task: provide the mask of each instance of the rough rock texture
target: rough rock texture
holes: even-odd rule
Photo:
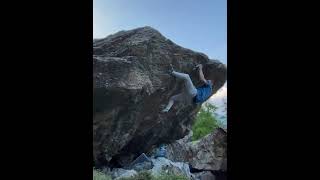
[[[184,137],[181,139],[177,140],[174,142],[170,144],[166,145],[165,146],[166,157],[168,157],[172,160],[176,159],[172,157],[174,155],[172,151],[173,151],[172,148],[176,148],[174,147],[180,148],[180,146],[184,146],[184,144],[186,144],[192,141],[192,137],[193,133],[191,129],[188,134]],[[150,151],[145,154],[150,157],[155,158],[158,150],[160,148],[155,145],[150,149]],[[169,154],[167,156],[167,150],[169,150]],[[175,158],[177,159],[179,158]]]
[[[216,180],[216,178],[214,174],[213,174],[209,171],[203,171],[205,172],[193,173],[192,176],[192,180]]]
[[[171,160],[161,157],[157,158],[151,158],[151,159],[153,166],[151,169],[147,167],[138,170],[131,169],[115,168],[111,170],[110,168],[105,168],[102,172],[112,177],[112,179],[118,179],[122,177],[128,177],[136,175],[140,171],[146,171],[150,172],[153,176],[157,176],[163,174],[161,173],[166,173],[186,176],[190,179],[192,178],[192,174],[190,172],[189,165],[185,163],[181,162],[172,162]],[[199,177],[199,175],[195,176],[193,177]]]
[[[162,157],[158,157],[160,158],[152,159],[154,166],[150,171],[155,176],[159,175],[163,172],[173,174],[178,174],[183,175],[189,178],[191,178],[191,174],[190,172],[189,165],[185,163],[181,162],[173,162],[170,160]]]
[[[138,172],[142,171],[143,170],[148,170],[153,168],[153,166],[152,162],[143,162],[141,163],[136,164],[131,168],[134,170]]]
[[[128,170],[120,168],[114,168],[113,170],[107,169],[106,168],[103,172],[108,175],[111,176],[112,179],[117,180],[123,178],[131,177],[139,173],[134,170]]]
[[[217,128],[214,132],[206,136],[200,140],[196,142],[186,142],[185,138],[177,141],[167,146],[167,158],[173,161],[189,162],[192,168],[199,170],[222,171],[227,171],[227,134],[223,128]]]
[[[171,62],[175,70],[190,74],[192,80],[196,86],[200,85],[197,72],[193,69],[195,65],[200,63],[204,64],[204,73],[207,79],[212,79],[214,82],[214,93],[225,83],[227,71],[225,66],[216,60],[211,60],[204,54],[192,51],[179,46],[163,36],[156,30],[150,27],[144,27],[128,31],[122,31],[102,39],[94,40],[93,47],[93,72],[94,82],[93,87],[94,97],[93,104],[94,108],[93,127],[93,155],[96,166],[107,164],[116,164],[120,166],[126,165],[130,162],[138,155],[149,150],[152,145],[163,143],[170,143],[185,136],[188,132],[195,115],[199,109],[197,106],[184,104],[174,105],[173,109],[167,114],[163,114],[159,113],[161,109],[168,101],[169,97],[181,91],[183,84],[168,74],[169,65]]]

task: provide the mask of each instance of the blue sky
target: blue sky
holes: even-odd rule
[[[122,30],[128,30],[145,26],[150,26],[158,30],[165,36],[177,44],[189,49],[205,53],[207,55],[211,58],[218,59],[227,65],[227,0],[93,0],[94,5],[93,14],[93,38],[102,38]]]

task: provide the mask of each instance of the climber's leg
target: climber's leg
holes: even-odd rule
[[[189,75],[184,73],[180,73],[175,71],[172,71],[172,74],[176,77],[183,80],[185,82],[185,86],[187,90],[187,93],[191,96],[193,97],[194,96],[197,94],[197,90],[193,84],[191,79]]]
[[[166,107],[161,111],[164,112],[168,112],[171,108],[173,106],[174,102],[178,102],[183,100],[183,98],[184,98],[182,93],[175,95],[171,97],[170,96],[169,102]]]

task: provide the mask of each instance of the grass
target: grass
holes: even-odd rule
[[[122,180],[188,180],[188,178],[182,175],[172,174],[164,173],[163,171],[160,175],[156,176],[153,176],[150,172],[146,171],[142,171],[137,174],[137,175],[131,177],[123,178],[119,179]]]
[[[119,179],[122,180],[152,180],[153,176],[147,171],[142,171],[140,172],[134,176],[130,177],[122,178]]]
[[[174,174],[161,173],[159,176],[155,177],[155,179],[153,180],[188,180],[190,179],[182,175]]]
[[[93,170],[93,180],[112,180],[110,176],[108,176],[98,170],[94,169]]]

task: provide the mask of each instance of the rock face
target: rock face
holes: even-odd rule
[[[171,111],[165,115],[160,113],[161,107],[165,105],[168,101],[170,96],[181,92],[184,84],[168,74],[170,62],[176,71],[188,73],[196,86],[200,85],[197,71],[193,70],[194,66],[200,63],[204,64],[203,70],[206,78],[214,81],[213,94],[226,82],[226,67],[216,60],[211,60],[205,55],[179,46],[163,36],[156,30],[150,27],[144,27],[128,31],[122,31],[102,39],[94,40],[93,47],[93,73],[94,80],[93,89],[94,95],[93,104],[94,108],[93,127],[93,151],[94,161],[96,166],[107,164],[111,164],[123,166],[129,163],[138,155],[149,150],[153,145],[163,143],[169,143],[182,138],[187,134],[196,114],[200,108],[196,106],[185,104],[175,104]]]
[[[109,175],[112,179],[117,180],[122,178],[126,178],[131,177],[137,174],[138,174],[138,172],[134,170],[128,170],[120,168],[114,168],[113,170],[107,169],[103,171],[105,174]]]
[[[173,162],[168,159],[161,157],[157,158],[152,160],[154,167],[150,170],[152,175],[156,176],[161,174],[162,172],[172,174],[177,174],[185,176],[189,178],[191,178],[191,174],[190,172],[189,165],[185,163],[181,162]]]
[[[196,142],[186,142],[186,138],[177,141],[167,146],[167,158],[173,161],[189,162],[192,168],[199,170],[212,171],[227,171],[227,133],[224,129],[218,128],[212,133],[206,136],[200,140]]]
[[[128,169],[116,168],[112,169],[108,168],[104,169],[103,172],[104,173],[112,177],[112,179],[116,179],[115,180],[119,179],[123,177],[129,177],[133,176],[142,171],[146,171],[150,172],[150,174],[154,176],[158,176],[162,174],[163,173],[169,174],[182,175],[189,178],[190,179],[192,179],[193,175],[195,177],[201,177],[201,175],[200,174],[195,176],[190,173],[189,165],[185,163],[181,162],[173,162],[168,159],[161,157],[157,158],[151,158],[152,164],[153,164],[152,168],[145,167],[141,169],[137,170],[133,169]]]
[[[213,175],[210,171],[206,171],[204,172],[194,173],[192,176],[192,180],[216,180],[216,178],[214,174]]]

